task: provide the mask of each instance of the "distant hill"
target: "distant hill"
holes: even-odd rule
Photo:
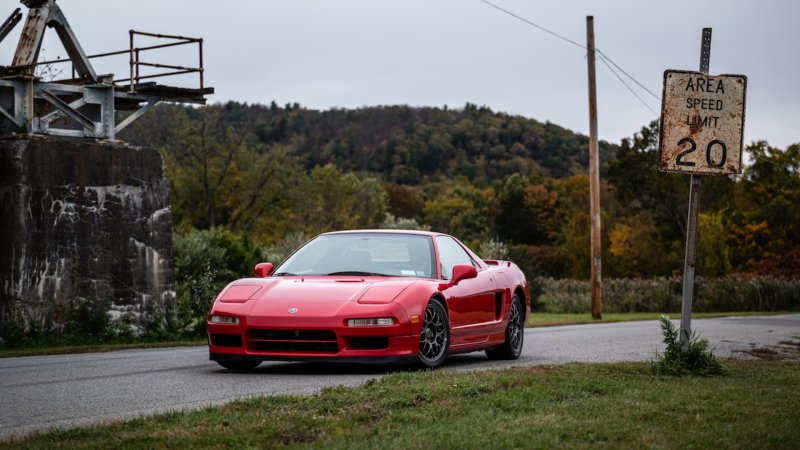
[[[321,111],[306,109],[296,104],[279,107],[273,102],[270,106],[230,102],[199,109],[187,106],[161,105],[143,116],[121,134],[121,140],[169,151],[172,145],[181,146],[181,133],[196,131],[198,121],[211,120],[215,124],[207,130],[226,130],[243,136],[254,147],[277,144],[285,146],[301,157],[307,169],[333,162],[343,170],[378,172],[386,182],[414,185],[426,178],[432,180],[462,176],[472,180],[496,180],[513,173],[556,178],[563,178],[585,170],[588,164],[588,138],[551,123],[542,123],[532,119],[500,113],[468,103],[462,109],[398,106],[363,107],[355,110],[335,109]],[[604,167],[616,153],[617,145],[601,142],[601,157]]]

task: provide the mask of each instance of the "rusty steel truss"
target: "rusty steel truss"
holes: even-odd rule
[[[148,33],[130,30],[130,49],[87,56],[62,11],[55,0],[20,0],[29,10],[11,66],[0,66],[0,134],[25,133],[77,138],[114,139],[119,132],[159,102],[206,104],[205,96],[213,93],[215,89],[204,86],[203,39]],[[182,45],[197,45],[199,57],[198,67],[187,67],[170,64],[161,64],[143,60],[142,52]],[[115,80],[113,75],[98,75],[91,64],[90,59],[129,54],[130,77]],[[69,58],[50,61],[38,61],[46,27],[54,28]],[[45,81],[35,75],[37,66],[51,66],[68,62],[72,65],[72,78],[55,81]],[[199,77],[199,87],[191,88],[162,85],[154,81],[141,82],[169,76],[196,73]],[[0,27],[0,43],[22,19],[23,13],[18,7]],[[163,44],[135,47],[136,35],[169,41]],[[167,71],[158,73],[141,74],[142,67]]]

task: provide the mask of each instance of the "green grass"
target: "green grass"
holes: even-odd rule
[[[535,312],[530,315],[526,327],[541,327],[565,325],[596,323],[603,323],[644,320],[658,320],[663,313],[602,313],[602,320],[593,320],[590,313],[543,313]],[[691,318],[706,318],[736,316],[773,315],[787,313],[781,312],[707,312],[703,313],[693,313]],[[680,319],[680,312],[667,314],[674,319]]]
[[[516,368],[490,372],[458,373],[447,371],[393,373],[355,388],[332,387],[315,396],[283,396],[248,399],[198,411],[173,413],[115,424],[39,434],[25,440],[5,443],[12,448],[243,448],[400,449],[445,448],[450,449],[549,448],[800,448],[800,363],[783,361],[769,362],[729,361],[726,377],[670,377],[654,375],[648,363],[586,364]]]
[[[0,358],[27,356],[53,355],[117,351],[115,350],[138,349],[167,347],[205,345],[208,341],[204,340],[186,340],[155,342],[110,343],[106,344],[66,345],[62,345],[35,347],[5,348],[0,348]]]

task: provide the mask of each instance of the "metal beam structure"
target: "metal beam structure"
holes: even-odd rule
[[[16,8],[15,10],[9,17],[0,27],[0,42],[2,42],[5,38],[21,20],[22,14],[20,8]]]
[[[129,50],[92,56],[87,56],[56,0],[21,0],[29,9],[11,66],[0,66],[0,134],[18,133],[41,134],[73,138],[116,139],[116,134],[161,101],[172,102],[206,104],[205,96],[213,93],[215,89],[203,87],[202,39],[188,38],[131,31],[131,46]],[[191,68],[141,62],[138,57],[142,51],[183,44],[199,44],[199,68]],[[131,74],[136,63],[136,77],[115,82],[112,75],[97,75],[90,61],[94,57],[122,54],[131,53]],[[54,28],[70,59],[38,62],[38,60],[46,27]],[[141,83],[141,79],[150,79],[190,72],[199,72],[201,86],[197,89],[167,86],[154,83]],[[57,81],[44,81],[36,76],[36,66],[70,62],[77,79]],[[134,48],[133,34],[141,34],[161,38],[180,39],[180,42],[142,48]],[[23,18],[18,7],[0,27],[0,43]],[[180,69],[180,71],[144,76],[139,76],[139,65]],[[116,118],[119,111],[131,111],[118,125]]]

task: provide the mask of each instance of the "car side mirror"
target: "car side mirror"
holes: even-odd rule
[[[269,263],[257,263],[254,270],[257,277],[263,278],[269,276],[272,272],[273,268],[273,264]]]
[[[451,284],[456,285],[463,280],[477,277],[477,271],[475,267],[471,265],[460,264],[454,266],[452,270],[453,274],[452,273]]]

